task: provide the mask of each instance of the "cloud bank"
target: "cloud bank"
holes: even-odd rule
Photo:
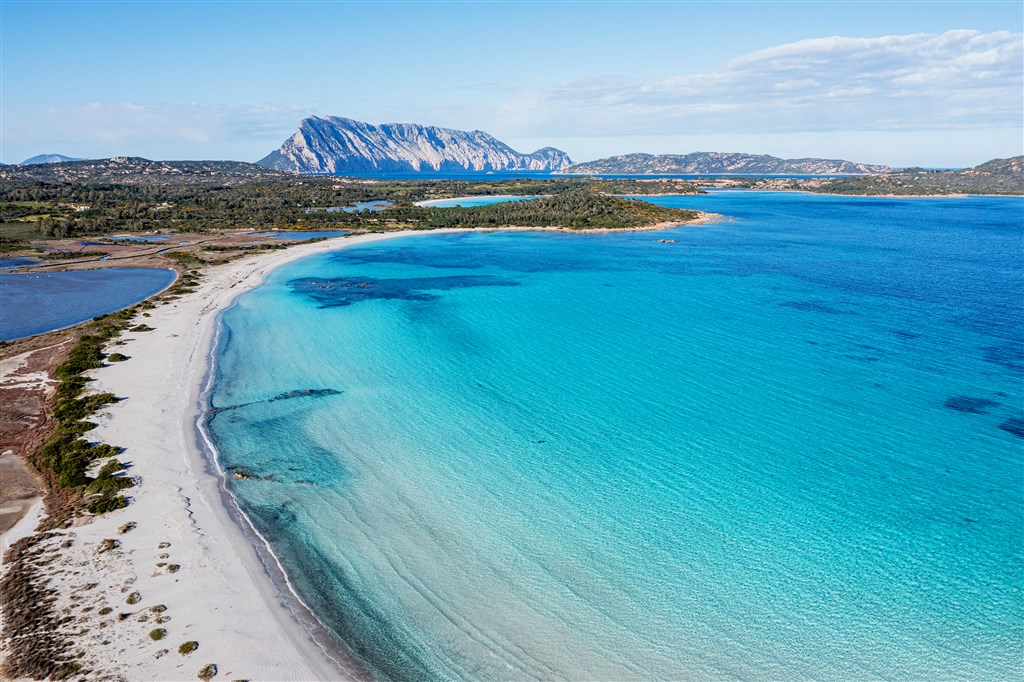
[[[357,112],[336,93],[308,93],[319,106],[188,103],[93,103],[38,111],[4,110],[3,142],[6,156],[54,151],[79,156],[138,154],[162,158],[260,158],[283,141],[303,117],[312,114],[361,117],[376,111],[385,119],[485,130],[504,138],[533,138],[554,145],[567,138],[678,138],[683,135],[728,136],[816,134],[851,137],[853,132],[932,132],[938,142],[944,134],[963,136],[965,131],[999,130],[1007,153],[1018,153],[1024,98],[1024,34],[954,30],[939,34],[894,35],[870,38],[829,37],[804,40],[743,54],[714,72],[663,78],[599,77],[530,86],[466,89],[455,84],[439,89],[437,102],[420,98],[384,112],[379,101]]]
[[[507,123],[529,133],[646,134],[710,133],[727,131],[748,133],[841,131],[846,130],[928,130],[1020,126],[1024,105],[1024,35],[1003,31],[984,34],[968,30],[955,30],[940,34],[917,34],[862,38],[832,37],[805,40],[740,55],[716,72],[659,79],[601,78],[565,82],[503,106]],[[523,114],[518,126],[515,120],[515,110]]]

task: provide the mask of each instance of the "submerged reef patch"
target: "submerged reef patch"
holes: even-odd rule
[[[326,388],[328,389],[302,389],[289,391],[278,394],[268,399],[264,400],[218,407],[210,407],[209,414],[213,416],[226,411],[233,410],[248,406],[290,399],[308,397],[318,398],[339,395],[343,394],[341,390]]]
[[[946,400],[944,404],[948,408],[961,412],[977,414],[987,414],[988,408],[998,406],[1000,403],[988,399],[961,395],[952,397]]]
[[[858,315],[859,313],[852,311],[842,310],[817,301],[791,301],[779,304],[780,307],[785,307],[808,312],[815,312],[833,315]]]
[[[1005,421],[999,425],[999,428],[1019,438],[1024,439],[1024,417],[1014,417]]]
[[[323,308],[348,306],[365,300],[399,300],[430,301],[437,300],[440,296],[432,292],[463,288],[490,286],[518,286],[521,282],[507,278],[485,275],[457,276],[417,278],[390,278],[386,279],[346,277],[333,279],[307,278],[294,279],[288,283],[294,293],[303,294]]]

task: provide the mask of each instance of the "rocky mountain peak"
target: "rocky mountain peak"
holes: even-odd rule
[[[572,162],[566,153],[548,146],[531,154],[522,154],[485,132],[478,130],[466,131],[409,123],[372,124],[347,118],[313,116],[302,120],[297,131],[276,150],[258,162],[262,166],[290,172],[316,174],[339,174],[349,172],[458,171],[509,171],[520,170],[553,171],[567,167]]]

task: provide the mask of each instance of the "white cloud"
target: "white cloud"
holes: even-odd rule
[[[750,133],[862,130],[931,130],[1020,126],[1024,96],[1024,36],[1004,31],[983,34],[965,29],[938,34],[917,34],[862,38],[832,37],[804,40],[741,55],[716,72],[659,79],[600,78],[565,82],[530,96],[522,97],[498,114],[505,128],[519,134],[671,134],[728,131]]]
[[[915,154],[924,158],[934,148],[968,143],[970,135],[994,148],[996,140],[1010,140],[1002,154],[1019,153],[1024,110],[1024,37],[1020,33],[955,30],[939,34],[912,34],[869,38],[829,37],[803,40],[741,55],[714,72],[653,79],[604,76],[537,87],[536,81],[502,84],[485,83],[446,90],[447,102],[412,97],[389,102],[376,92],[367,99],[340,99],[330,92],[309,92],[307,106],[181,103],[96,103],[43,110],[4,110],[0,152],[4,161],[13,162],[43,151],[94,157],[129,154],[163,158],[230,158],[255,160],[278,146],[307,114],[334,114],[374,121],[398,120],[489,131],[502,139],[535,139],[538,146],[576,141],[584,155],[596,155],[614,139],[625,150],[635,150],[628,140],[649,141],[648,151],[692,151],[681,144],[708,147],[712,142],[739,152],[744,144],[768,145],[769,138],[796,140],[799,134],[820,144],[827,134],[840,141],[878,132],[877,161],[894,161],[880,155],[901,139],[914,140]]]

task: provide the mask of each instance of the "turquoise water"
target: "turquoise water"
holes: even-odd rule
[[[0,274],[0,341],[30,336],[70,326],[132,305],[162,290],[174,281],[176,274],[173,270],[148,268],[112,268],[108,269],[16,274]]]
[[[723,212],[734,221],[657,233],[587,235],[504,233],[414,236],[344,249],[288,264],[224,315],[210,426],[225,468],[247,475],[229,486],[274,548],[301,597],[377,677],[388,679],[1015,679],[1024,653],[1024,457],[1022,199],[886,200],[718,191],[710,196],[657,198],[659,203]]]
[[[466,207],[471,207],[491,205],[501,203],[524,201],[537,198],[537,195],[524,195],[522,196],[487,196],[465,197],[451,199],[431,200],[423,203],[422,205],[437,208]]]

